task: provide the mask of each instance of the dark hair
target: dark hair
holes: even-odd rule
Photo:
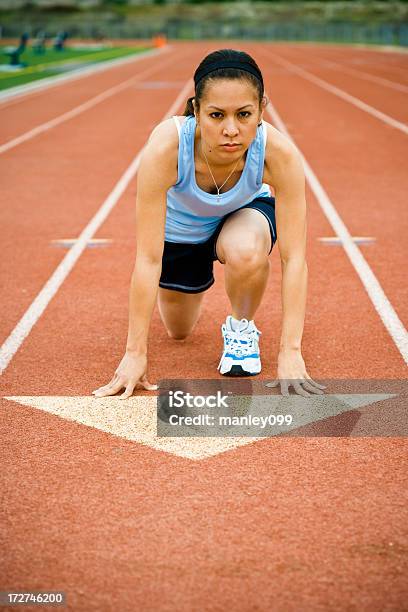
[[[253,58],[245,52],[231,49],[223,49],[214,52],[206,56],[199,65],[194,75],[195,89],[195,96],[188,99],[186,105],[184,112],[184,116],[194,115],[193,98],[195,101],[196,108],[199,108],[200,102],[203,97],[203,93],[207,83],[214,79],[244,79],[251,83],[257,91],[260,103],[264,95],[264,85],[261,71]]]

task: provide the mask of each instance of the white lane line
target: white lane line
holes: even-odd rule
[[[384,292],[379,282],[358,247],[354,242],[348,230],[318,179],[304,157],[303,160],[306,178],[320,206],[334,231],[339,238],[371,301],[405,362],[408,364],[408,333]],[[293,141],[277,111],[270,102],[267,109],[276,127]]]
[[[272,54],[268,54],[268,59],[271,59],[278,64],[286,68],[290,71],[328,91],[387,124],[392,127],[408,135],[408,125],[398,121],[395,119],[342,90],[324,80],[286,60],[279,56],[275,52]]]
[[[73,118],[95,106],[101,102],[113,96],[153,73],[163,69],[164,66],[174,62],[174,57],[170,57],[165,61],[155,65],[133,76],[119,84],[106,90],[76,107],[49,121],[39,125],[34,128],[11,140],[0,146],[0,154],[4,153],[17,146],[33,138],[38,135],[47,131]]]
[[[376,238],[372,237],[355,236],[351,236],[351,240],[356,244],[370,244],[376,241]],[[333,237],[319,237],[318,240],[323,243],[329,245],[342,245],[341,239],[337,236]]]
[[[319,63],[324,66],[327,66],[331,68],[334,68],[339,71],[369,81],[380,84],[380,85],[400,91],[404,93],[408,93],[408,86],[403,85],[382,77],[377,76],[369,73],[346,66],[330,60],[321,60]]]
[[[15,354],[67,277],[89,242],[108,216],[137,172],[143,147],[126,170],[97,212],[84,229],[73,246],[68,252],[29,307],[0,349],[0,375],[5,370]],[[182,101],[186,99],[188,93],[192,87],[192,80],[189,79],[163,118],[163,120],[173,115],[179,107]]]
[[[34,92],[39,93],[47,89],[87,76],[106,71],[112,68],[136,62],[146,58],[167,52],[172,47],[166,47],[162,49],[149,50],[136,55],[124,58],[118,58],[99,63],[97,65],[80,68],[71,73],[53,76],[38,80],[34,82],[12,88],[0,93],[0,109],[6,108],[12,104],[20,101],[27,96]]]

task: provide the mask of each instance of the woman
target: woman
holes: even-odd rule
[[[137,255],[131,283],[129,325],[126,352],[110,382],[92,393],[98,397],[113,395],[125,388],[120,398],[129,398],[138,385],[150,390],[157,389],[147,379],[147,338],[152,313],[157,297],[160,315],[170,337],[183,340],[192,332],[199,316],[204,293],[213,283],[213,261],[217,259],[225,266],[225,285],[232,311],[222,326],[224,349],[219,366],[222,375],[254,375],[260,373],[259,332],[253,319],[266,287],[269,271],[269,255],[277,239],[282,265],[282,294],[283,316],[277,382],[285,396],[291,383],[298,394],[322,393],[323,386],[313,381],[307,373],[301,351],[306,298],[307,268],[305,257],[306,231],[306,211],[303,168],[299,153],[291,142],[263,119],[266,101],[262,75],[255,61],[246,53],[229,49],[212,52],[201,63],[194,74],[195,96],[188,100],[184,115],[163,121],[153,131],[143,153],[138,174],[137,205]],[[270,185],[274,187],[275,198],[271,197]]]

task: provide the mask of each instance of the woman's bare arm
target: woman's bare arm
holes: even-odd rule
[[[283,312],[280,350],[292,349],[299,350],[301,346],[306,304],[307,281],[306,244],[306,210],[304,173],[300,156],[291,142],[280,146],[279,155],[274,155],[274,166],[273,170],[276,205],[277,236],[282,270],[282,304]]]
[[[136,206],[136,242],[137,250],[136,259],[131,281],[129,312],[129,324],[127,344],[127,350],[146,353],[148,332],[150,321],[157,296],[164,242],[167,189],[177,181],[177,147],[174,147],[174,136],[173,132],[168,133],[170,128],[176,127],[167,125],[152,134],[142,157],[138,175]]]
[[[147,381],[147,342],[151,318],[157,296],[164,243],[167,191],[177,180],[177,167],[178,139],[175,124],[171,121],[166,121],[159,125],[153,132],[143,152],[138,173],[136,208],[136,258],[130,286],[129,303],[129,321],[126,351],[110,383],[92,392],[98,397],[113,395],[125,386],[125,391],[120,398],[125,399],[133,393],[134,388],[140,384],[149,389],[156,388]]]
[[[306,210],[304,170],[300,154],[294,145],[284,136],[271,126],[268,130],[268,145],[266,155],[266,165],[265,180],[275,188],[277,236],[281,261],[282,277],[282,327],[278,360],[278,378],[281,382],[282,393],[287,394],[289,381],[308,381],[302,388],[298,382],[292,383],[297,393],[308,396],[304,389],[314,393],[321,393],[322,386],[314,383],[307,372],[301,352],[301,348],[306,306],[308,270],[306,260]]]

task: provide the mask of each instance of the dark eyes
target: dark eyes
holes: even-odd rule
[[[239,117],[244,118],[248,118],[252,113],[248,111],[240,111],[238,114]],[[215,119],[222,117],[222,113],[220,112],[215,111],[215,112],[210,113],[210,117],[214,118]]]

